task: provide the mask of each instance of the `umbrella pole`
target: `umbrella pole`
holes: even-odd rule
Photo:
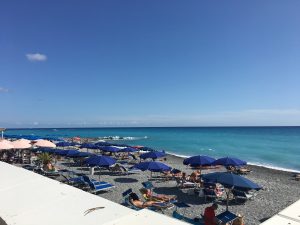
[[[99,167],[99,180],[100,182],[101,169],[101,167]]]
[[[226,191],[227,198],[226,203],[226,211],[228,211],[229,199],[229,193],[233,188],[229,189]]]

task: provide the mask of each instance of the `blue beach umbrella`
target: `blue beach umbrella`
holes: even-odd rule
[[[230,157],[226,157],[224,158],[220,158],[216,160],[213,164],[214,165],[233,166],[240,166],[248,164],[246,163],[248,162],[235,158]]]
[[[84,143],[79,147],[81,148],[94,149],[98,149],[98,146],[92,143]]]
[[[41,152],[46,153],[54,153],[55,151],[56,150],[52,148],[42,147],[35,150]]]
[[[97,155],[99,156],[91,156],[90,158],[86,159],[84,163],[88,165],[88,166],[95,167],[93,166],[104,167],[108,167],[116,163],[116,160],[108,156],[101,156]]]
[[[63,155],[65,151],[66,151],[68,150],[59,149],[55,149],[54,154],[57,155],[61,155],[62,154]]]
[[[119,152],[120,149],[112,146],[103,146],[105,147],[100,147],[98,148],[106,152],[115,152],[113,153],[118,152]]]
[[[98,142],[96,143],[95,144],[95,145],[100,146],[110,146],[113,144],[106,142]]]
[[[215,159],[211,157],[203,155],[196,155],[198,156],[193,156],[185,159],[183,162],[184,165],[189,165],[193,167],[200,166],[205,166],[212,165],[215,161]]]
[[[56,146],[61,147],[63,147],[74,146],[75,144],[71,142],[67,142],[63,141],[64,142],[60,142],[56,144]]]
[[[88,157],[95,156],[95,154],[87,152],[81,152],[76,156],[79,157]]]
[[[155,159],[160,158],[166,156],[166,154],[163,150],[162,152],[156,151],[151,151],[153,152],[148,152],[140,155],[141,160],[142,159],[145,159],[150,158],[154,160]]]
[[[125,147],[127,148],[119,149],[120,152],[136,152],[137,150],[137,149],[130,147]]]
[[[171,167],[165,164],[164,163],[151,161],[152,162],[142,162],[135,165],[134,164],[134,168],[135,168],[139,169],[143,171],[148,170],[152,172],[156,172],[169,171],[171,170]]]
[[[75,158],[81,153],[77,150],[68,150],[67,154],[64,156],[72,158]]]
[[[214,173],[213,173],[202,175],[202,178],[205,182],[218,183],[222,184],[225,187],[229,189],[233,189],[248,190],[260,190],[262,187],[248,179],[239,175],[234,174],[226,172],[216,172]],[[228,210],[228,208],[229,192],[226,192],[227,196],[227,201],[226,210]]]

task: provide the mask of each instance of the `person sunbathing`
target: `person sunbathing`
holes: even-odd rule
[[[141,191],[145,196],[148,199],[150,199],[154,201],[159,201],[168,202],[172,201],[176,199],[176,196],[167,195],[161,194],[157,194],[153,192],[149,189],[142,189]]]
[[[170,171],[164,171],[163,173],[166,178],[180,178],[182,176],[182,172],[180,170],[174,169]]]
[[[238,173],[243,174],[247,174],[251,172],[251,170],[249,168],[245,167],[241,167],[236,169]]]
[[[197,171],[192,172],[190,176],[189,177],[189,181],[192,182],[197,183],[201,183],[201,181],[200,177],[201,173],[200,170],[195,170]]]
[[[214,190],[216,194],[217,197],[221,197],[223,195],[224,191],[224,189],[222,185],[218,184],[216,184],[216,186]]]
[[[154,207],[161,208],[166,208],[168,205],[162,202],[152,201],[148,201],[144,202],[140,200],[136,193],[131,193],[129,196],[129,200],[135,207],[140,208]]]
[[[53,163],[49,162],[45,165],[44,170],[47,171],[52,172],[56,171],[56,168],[51,164]]]

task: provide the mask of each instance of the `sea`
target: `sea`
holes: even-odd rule
[[[205,155],[217,158],[229,156],[239,158],[245,160],[250,164],[258,165],[280,170],[293,171],[300,172],[300,127],[148,127],[146,128],[62,128],[28,129],[7,129],[4,134],[23,135],[36,135],[44,137],[55,137],[62,138],[78,136],[83,137],[99,138],[104,137],[119,137],[121,140],[108,141],[110,142],[121,143],[134,146],[139,145],[146,146],[158,150],[165,150],[166,152],[180,156]]]

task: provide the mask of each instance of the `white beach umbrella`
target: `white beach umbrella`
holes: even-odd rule
[[[20,140],[16,140],[12,142],[12,146],[13,145],[15,149],[25,149],[30,148],[33,146],[29,143],[31,143],[31,141],[26,139],[18,139]]]
[[[0,140],[0,150],[4,150],[13,149],[14,147],[10,141],[3,139],[4,140]]]
[[[38,147],[46,147],[55,148],[56,146],[55,144],[50,141],[41,139],[38,139],[34,145]]]

